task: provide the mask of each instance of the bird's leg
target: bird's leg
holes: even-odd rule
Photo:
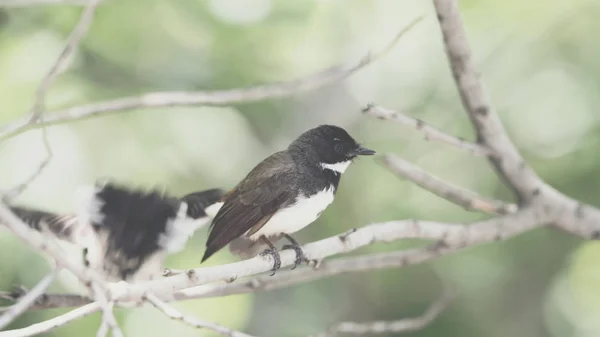
[[[275,274],[278,269],[280,269],[281,263],[280,256],[277,250],[273,244],[263,235],[261,237],[260,235],[260,240],[268,246],[269,246],[269,249],[267,249],[261,253],[260,254],[261,256],[270,255],[273,257],[274,262],[271,277]]]
[[[294,269],[300,264],[304,261],[308,261],[300,245],[294,238],[287,234],[283,234],[286,239],[292,244],[288,245],[285,245],[281,248],[286,249],[292,249],[294,250],[296,254],[296,258],[294,266],[290,269]]]

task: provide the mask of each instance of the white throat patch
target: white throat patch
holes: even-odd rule
[[[344,161],[346,162],[341,162],[333,164],[323,163],[321,163],[321,167],[324,169],[328,169],[339,173],[344,173],[344,172],[348,167],[351,163],[351,161]]]

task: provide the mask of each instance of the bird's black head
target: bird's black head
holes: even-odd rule
[[[337,171],[342,172],[353,159],[360,155],[372,155],[376,152],[363,147],[357,142],[342,128],[331,125],[322,125],[307,131],[297,138],[288,148],[294,152],[304,153],[308,156],[313,156],[317,161],[323,165],[340,165]]]

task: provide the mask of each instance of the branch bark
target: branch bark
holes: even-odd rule
[[[493,200],[479,195],[469,190],[456,186],[430,174],[413,164],[394,155],[384,155],[382,161],[386,167],[396,174],[413,182],[438,196],[463,207],[468,210],[474,210],[489,214],[507,214],[517,212],[517,206],[513,204],[508,204],[498,200]]]
[[[11,306],[0,318],[0,330],[4,329],[7,326],[30,307],[41,296],[56,278],[58,270],[54,269],[34,286],[29,292],[19,299],[17,303]]]
[[[58,316],[44,322],[36,323],[24,328],[0,332],[0,337],[25,337],[32,336],[43,333],[64,325],[74,320],[84,317],[101,310],[101,306],[98,302],[94,302],[75,309],[63,315]]]
[[[447,134],[447,133],[428,124],[422,120],[412,117],[400,112],[387,109],[373,104],[369,104],[363,109],[363,113],[376,118],[394,122],[404,126],[418,131],[424,134],[426,140],[440,141],[455,148],[469,153],[476,156],[486,156],[490,154],[490,151],[486,147],[479,144],[470,142],[461,138]]]
[[[432,323],[448,306],[455,296],[449,293],[444,293],[444,295],[429,307],[421,316],[393,321],[386,321],[364,322],[359,323],[355,322],[342,322],[332,327],[323,333],[312,336],[314,337],[332,337],[339,334],[356,335],[400,333],[404,333],[421,330]]]
[[[209,322],[206,322],[190,316],[185,315],[161,300],[152,294],[146,294],[145,299],[156,308],[165,314],[169,318],[180,321],[197,329],[205,329],[213,331],[220,335],[231,337],[253,337],[253,336],[240,332],[231,329],[221,325]]]

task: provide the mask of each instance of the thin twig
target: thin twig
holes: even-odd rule
[[[380,321],[360,323],[356,322],[342,322],[332,327],[325,332],[320,334],[314,335],[314,337],[331,337],[340,334],[358,335],[373,334],[405,333],[420,330],[431,324],[448,306],[454,298],[453,293],[445,292],[442,297],[430,306],[421,316],[393,321]]]
[[[28,310],[41,295],[43,295],[47,288],[49,287],[56,277],[59,269],[53,269],[50,273],[43,278],[28,292],[23,296],[19,298],[18,302],[8,308],[8,310],[4,312],[0,318],[0,330],[4,329],[7,326],[12,322],[24,312]]]
[[[70,34],[63,49],[53,64],[48,72],[44,77],[36,92],[35,100],[32,109],[30,120],[32,123],[36,123],[45,109],[45,102],[46,94],[50,86],[55,80],[58,73],[73,54],[84,35],[87,33],[88,29],[92,22],[95,11],[101,0],[89,0],[80,17],[79,21]]]
[[[18,217],[2,202],[0,202],[0,222],[13,232],[19,238],[35,249],[46,254],[56,261],[58,265],[72,272],[85,285],[97,284],[103,291],[106,290],[106,286],[101,277],[94,272],[85,267],[74,262],[69,257],[64,255],[60,248],[51,240],[47,240],[38,233],[29,227]]]
[[[37,179],[46,168],[53,158],[53,152],[47,135],[47,131],[45,127],[43,127],[41,133],[42,131],[42,138],[44,146],[46,153],[46,157],[42,160],[33,174],[24,181],[11,189],[4,194],[4,202],[8,203],[15,198],[24,192],[35,179]]]
[[[396,174],[408,179],[416,184],[440,197],[465,208],[468,210],[474,210],[489,214],[507,214],[517,212],[517,206],[513,204],[508,204],[498,200],[494,200],[483,197],[472,191],[456,186],[430,174],[413,164],[394,155],[385,155],[382,160],[383,164]]]
[[[425,135],[425,139],[441,142],[474,155],[479,156],[486,156],[490,154],[490,151],[484,146],[470,142],[455,136],[447,134],[443,131],[432,126],[419,119],[412,117],[400,112],[384,108],[373,104],[369,104],[363,109],[363,113],[384,120],[389,120],[421,132]]]
[[[109,302],[105,304],[101,304],[102,310],[103,312],[101,324],[97,333],[97,337],[105,337],[110,329],[112,332],[112,337],[123,337],[123,333],[119,327],[113,312],[114,306],[114,302]]]
[[[250,335],[236,331],[221,325],[215,323],[203,321],[183,314],[157,297],[150,293],[145,295],[145,299],[156,308],[172,319],[180,321],[195,328],[202,329],[207,329],[217,333],[220,335],[231,337],[253,337]]]
[[[156,92],[86,105],[73,107],[62,110],[47,113],[34,124],[29,123],[29,119],[21,119],[7,125],[0,129],[0,140],[16,135],[30,129],[59,124],[90,118],[98,115],[126,110],[178,106],[194,106],[203,105],[222,106],[288,96],[316,89],[342,80],[352,75],[363,68],[386,55],[409,30],[422,20],[422,16],[413,21],[399,32],[389,44],[379,51],[367,54],[357,62],[344,66],[339,66],[322,70],[312,75],[294,80],[251,87],[226,90],[189,92]]]
[[[4,331],[0,333],[0,337],[27,337],[43,333],[64,325],[74,320],[84,317],[100,310],[101,308],[99,302],[95,302],[83,306],[64,314],[43,322],[36,323],[24,328]]]

